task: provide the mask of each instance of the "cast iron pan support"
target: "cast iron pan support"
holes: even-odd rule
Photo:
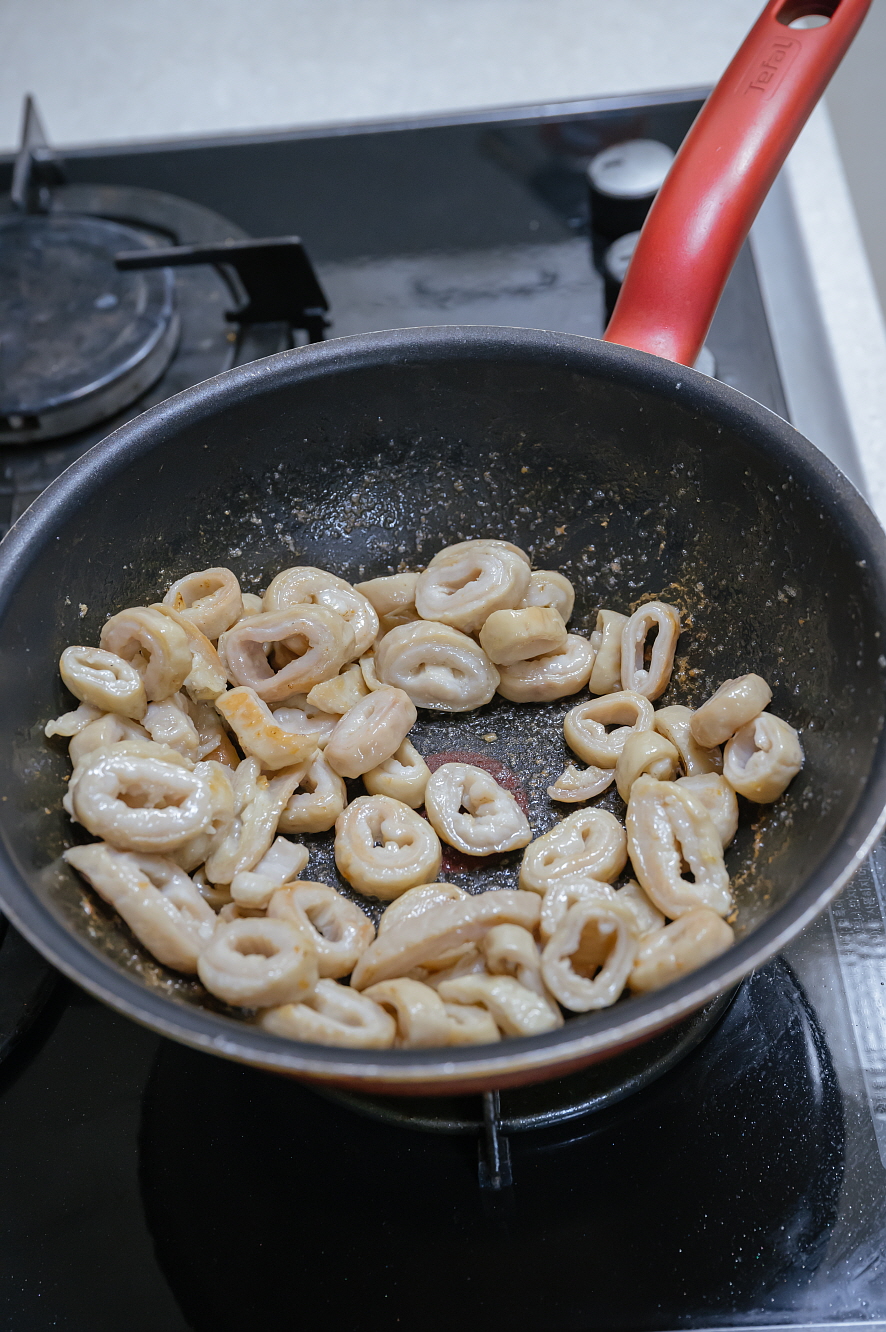
[[[34,99],[29,93],[24,102],[20,142],[14,165],[11,193],[11,202],[16,209],[31,214],[48,212],[51,187],[64,182],[65,176],[62,161],[49,145]]]
[[[327,326],[328,303],[300,237],[284,237],[227,241],[223,244],[187,245],[118,253],[115,259],[116,268],[123,270],[188,266],[207,264],[233,270],[245,293],[245,303],[226,313],[226,319],[243,329],[254,325],[285,324],[290,332],[304,330],[310,342],[323,341]]]
[[[498,1191],[509,1188],[513,1184],[510,1159],[509,1142],[500,1125],[500,1092],[493,1091],[482,1094],[484,1123],[479,1142],[479,1158],[478,1171],[480,1188]]]

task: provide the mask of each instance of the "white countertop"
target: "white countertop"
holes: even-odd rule
[[[258,130],[648,90],[706,85],[715,81],[758,12],[757,0],[252,0],[4,0],[0,8],[0,152],[15,145],[23,93],[35,94],[53,140],[62,146]]]
[[[35,93],[51,140],[60,147],[220,135],[710,85],[714,83],[758,13],[761,0],[249,0],[4,0],[0,8],[0,152],[15,147],[23,93]],[[886,332],[827,112],[820,108],[799,141],[756,230],[756,255],[792,416],[800,429],[843,464],[869,495],[882,522],[886,519]],[[787,266],[779,261],[776,213],[788,205],[796,224],[795,241],[811,277],[809,297],[821,336],[808,338],[809,323],[785,317]],[[826,365],[839,383],[838,408],[808,390]]]

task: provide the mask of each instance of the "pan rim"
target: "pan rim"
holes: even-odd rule
[[[535,1071],[596,1055],[630,1041],[638,1041],[696,1009],[771,957],[824,909],[859,866],[886,823],[886,735],[881,731],[862,793],[830,851],[793,897],[724,955],[656,994],[632,997],[627,1004],[571,1018],[564,1027],[541,1036],[510,1039],[499,1046],[420,1050],[363,1051],[312,1045],[274,1036],[239,1020],[153,992],[72,931],[29,886],[3,836],[0,840],[0,906],[27,940],[63,972],[102,1001],[148,1027],[191,1046],[268,1069],[320,1079],[394,1083],[449,1082]],[[166,400],[127,423],[79,458],[33,502],[0,544],[0,629],[31,556],[55,537],[72,500],[99,491],[115,474],[162,442],[179,424],[221,411],[230,395],[239,402],[270,387],[398,359],[404,364],[481,353],[490,358],[559,359],[630,382],[643,375],[643,388],[720,418],[779,451],[786,470],[797,470],[827,505],[851,521],[851,538],[868,565],[882,607],[886,600],[886,538],[864,498],[830,460],[783,419],[734,388],[656,356],[579,335],[528,329],[449,325],[352,335],[289,351],[227,371]]]

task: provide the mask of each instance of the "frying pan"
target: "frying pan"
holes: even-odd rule
[[[495,1088],[557,1076],[635,1045],[695,1011],[777,951],[830,901],[868,851],[884,820],[886,769],[882,736],[886,631],[886,546],[867,504],[831,463],[785,422],[740,393],[691,370],[730,268],[765,191],[868,9],[869,0],[772,0],[692,128],[650,215],[604,341],[535,330],[472,327],[398,330],[329,341],[231,370],[145,412],[81,458],[29,508],[0,546],[0,870],[1,905],[24,935],[62,970],[117,1009],[175,1039],[259,1066],[366,1090],[426,1093]],[[492,533],[531,550],[536,566],[563,569],[578,589],[573,626],[587,634],[600,604],[626,611],[650,594],[680,605],[687,625],[667,702],[699,703],[723,678],[754,670],[772,682],[774,711],[802,730],[806,767],[777,805],[746,809],[728,861],[739,909],[736,944],[729,952],[664,990],[570,1019],[560,1031],[484,1047],[366,1052],[301,1044],[263,1033],[151,959],[59,859],[72,830],[59,805],[68,758],[41,735],[45,720],[69,706],[54,666],[66,643],[96,641],[107,612],[153,600],[185,570],[228,563],[255,589],[288,564],[315,564],[355,580],[425,563],[445,543]],[[422,714],[415,735],[423,753],[477,753],[521,783],[536,835],[560,819],[544,791],[564,763],[561,718],[574,699],[525,707],[498,699],[474,715]],[[515,886],[520,852],[473,869],[453,861],[448,877],[472,887]],[[312,876],[337,884],[329,833],[311,838]],[[787,25],[808,12],[830,17],[826,26],[806,30]]]

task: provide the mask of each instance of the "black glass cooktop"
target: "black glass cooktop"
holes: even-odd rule
[[[290,1082],[174,1045],[128,1022],[61,980],[49,998],[46,972],[9,929],[0,943],[0,980],[10,941],[15,941],[21,1001],[0,1017],[0,1155],[0,1324],[11,1329],[129,1332],[328,1326],[350,1330],[486,1328],[491,1332],[583,1332],[598,1329],[886,1325],[886,1079],[883,856],[879,851],[828,915],[740,989],[711,1033],[652,1084],[616,1103],[553,1125],[509,1134],[510,1185],[482,1188],[477,1136],[405,1127]],[[184,199],[254,235],[301,234],[330,301],[331,335],[414,324],[515,323],[595,335],[603,328],[603,287],[591,263],[583,170],[594,151],[628,137],[653,137],[676,147],[700,104],[689,96],[646,106],[547,108],[438,124],[70,154],[67,188],[93,200],[149,189]],[[727,288],[708,342],[720,377],[784,414],[785,406],[751,254],[745,249]],[[101,431],[35,449],[0,448],[0,490],[12,516]]]

